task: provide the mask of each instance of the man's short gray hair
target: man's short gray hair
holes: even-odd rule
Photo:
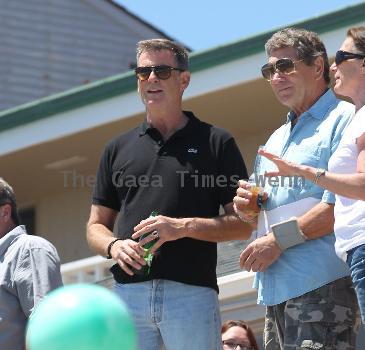
[[[20,222],[17,209],[17,206],[15,194],[13,189],[4,179],[0,177],[0,205],[8,204],[10,205],[12,210],[11,213],[11,217],[14,223],[14,224],[19,225]]]
[[[145,40],[137,42],[137,62],[138,62],[140,55],[145,52],[151,52],[156,51],[167,50],[172,52],[175,58],[176,62],[178,66],[174,68],[179,68],[185,70],[189,70],[189,57],[187,49],[181,45],[173,41],[166,39],[148,39],[150,40]]]
[[[275,50],[288,47],[293,47],[297,52],[297,56],[299,60],[303,60],[308,66],[312,65],[317,57],[322,57],[324,62],[324,70],[323,75],[324,79],[327,84],[330,82],[329,69],[329,63],[326,49],[323,43],[320,39],[317,33],[303,29],[291,27],[280,30],[272,35],[272,37],[265,43],[265,49],[268,56]]]

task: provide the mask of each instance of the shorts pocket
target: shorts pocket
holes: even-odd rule
[[[331,350],[340,348],[349,349],[355,349],[356,337],[355,325],[356,321],[356,316],[351,308],[329,303],[328,304],[316,305],[305,305],[301,317],[298,327],[298,336],[297,345],[298,349],[320,349]],[[340,343],[342,347],[338,347]]]

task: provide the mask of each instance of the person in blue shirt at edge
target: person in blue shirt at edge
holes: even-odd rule
[[[344,129],[354,114],[354,106],[347,102],[338,100],[329,88],[329,65],[326,49],[316,33],[296,28],[287,28],[274,33],[265,46],[269,62],[262,67],[262,74],[268,81],[278,101],[290,109],[286,122],[272,134],[264,147],[266,151],[279,155],[287,160],[318,168],[314,181],[288,177],[266,178],[264,173],[275,170],[275,165],[261,156],[256,177],[269,197],[255,217],[247,208],[252,200],[249,183],[241,179],[234,202],[234,207],[241,220],[251,223],[256,229],[256,239],[247,246],[240,255],[240,268],[256,272],[254,287],[258,289],[258,303],[266,306],[264,340],[265,350],[284,349],[355,349],[358,318],[358,304],[347,266],[335,255],[333,227],[334,219],[333,210],[335,199],[334,195],[318,186],[317,182],[323,169],[327,169],[329,159],[338,146]]]
[[[21,225],[15,193],[10,184],[0,177],[0,350],[26,350],[26,327],[32,314],[47,294],[53,290],[63,285],[60,269],[60,260],[56,248],[47,240],[39,236],[28,234],[25,226]]]

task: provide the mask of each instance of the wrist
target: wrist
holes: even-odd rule
[[[270,232],[266,234],[267,239],[268,237],[269,242],[270,242],[278,249],[282,251],[283,251],[283,250],[278,243],[273,232]]]
[[[237,211],[236,213],[240,220],[246,223],[251,224],[255,224],[257,223],[257,219],[260,213],[252,210],[247,210],[245,211]]]
[[[122,240],[123,239],[118,238],[114,238],[108,245],[106,251],[106,258],[108,259],[112,259],[111,251],[114,245],[117,241]]]
[[[190,237],[190,238],[194,237],[194,232],[196,232],[197,228],[197,222],[196,218],[182,218],[184,219],[179,219],[183,221],[183,230],[180,231],[182,231],[180,235],[179,233],[179,238]]]
[[[298,176],[301,176],[308,180],[312,181],[313,178],[314,180],[316,169],[314,168],[306,165],[302,165],[300,166],[299,167]]]
[[[315,170],[315,174],[313,183],[317,186],[320,179],[320,177],[325,176],[326,171],[327,170],[322,168],[318,168]]]

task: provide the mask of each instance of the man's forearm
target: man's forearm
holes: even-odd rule
[[[334,205],[321,202],[314,207],[306,213],[300,217],[298,217],[298,223],[301,230],[308,239],[314,239],[322,237],[331,233],[333,233],[334,221]]]
[[[242,222],[235,214],[227,214],[213,218],[185,218],[186,236],[187,237],[198,239],[213,242],[220,242],[232,240],[245,240],[250,238],[252,231],[252,227],[247,223]]]
[[[107,248],[110,242],[114,239],[113,232],[111,231],[105,226],[101,224],[93,223],[95,224],[88,225],[87,230],[87,241],[90,248],[96,253],[102,256],[107,256]]]

